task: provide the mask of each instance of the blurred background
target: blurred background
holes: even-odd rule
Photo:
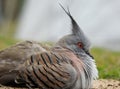
[[[107,48],[114,50],[120,50],[120,1],[118,0],[89,0],[50,0],[35,0],[37,1],[31,0],[0,0],[0,34],[3,35],[7,36],[11,36],[17,39],[23,40],[27,40],[48,41],[55,41],[57,40],[64,35],[70,33],[70,20],[66,14],[65,14],[57,2],[62,3],[65,8],[69,7],[70,11],[73,16],[85,33],[89,38],[94,46],[106,47]]]
[[[35,40],[40,42],[47,41],[55,42],[56,41],[63,36],[70,33],[71,26],[70,25],[70,20],[68,17],[61,8],[58,3],[61,3],[65,8],[69,7],[71,13],[74,18],[80,26],[81,28],[91,41],[93,47],[92,52],[95,57],[97,61],[98,68],[101,73],[100,72],[100,77],[105,78],[111,78],[120,79],[120,27],[120,0],[0,0],[0,49],[2,49],[14,44],[19,41],[26,40]]]

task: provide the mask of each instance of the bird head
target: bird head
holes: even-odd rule
[[[62,5],[60,5],[65,12],[69,17],[71,20],[72,29],[71,27],[72,33],[61,38],[56,44],[57,45],[68,49],[72,51],[76,54],[78,55],[85,54],[86,54],[93,58],[90,54],[89,51],[90,46],[90,42],[83,32],[79,26],[70,13],[69,9],[68,11],[65,10]]]

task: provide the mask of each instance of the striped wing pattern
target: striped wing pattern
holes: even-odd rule
[[[67,56],[62,53],[50,52],[45,52],[31,56],[32,57],[28,59],[28,61],[27,59],[23,66],[19,69],[19,73],[16,78],[16,82],[20,84],[23,83],[27,83],[25,84],[29,87],[39,87],[41,89],[70,89],[76,80],[77,79],[76,76],[77,78],[77,73],[73,66],[71,65],[71,61]]]
[[[9,72],[10,70],[15,68],[23,63],[24,63],[25,60],[32,55],[35,54],[39,53],[46,50],[47,46],[46,48],[41,44],[35,41],[24,41],[19,43],[18,43],[12,46],[0,51],[0,77],[4,75],[4,74]]]

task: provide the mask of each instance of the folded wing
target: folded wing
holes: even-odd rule
[[[73,89],[71,88],[75,82],[77,78],[77,73],[74,67],[71,63],[71,62],[68,57],[60,53],[48,52],[44,52],[36,55],[31,56],[31,58],[27,60],[19,70],[18,70],[19,72],[16,78],[16,83],[19,84],[26,84],[26,86],[31,87],[38,87],[42,89]]]
[[[24,42],[17,43],[17,44],[5,49],[1,50],[0,53],[0,84],[2,84],[6,83],[7,78],[8,80],[12,80],[15,78],[11,76],[13,76],[17,73],[15,71],[13,72],[14,71],[10,72],[12,70],[13,70],[25,62],[27,58],[28,58],[32,55],[42,52],[48,50],[43,45],[38,42],[34,41],[22,41]],[[7,81],[8,83],[12,81]]]

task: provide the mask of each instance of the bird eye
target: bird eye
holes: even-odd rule
[[[77,45],[79,48],[83,48],[83,46],[82,42],[78,42]]]

